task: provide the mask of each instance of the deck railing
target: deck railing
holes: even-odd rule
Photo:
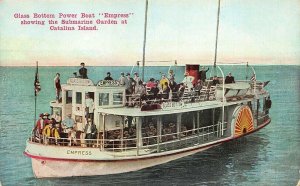
[[[151,153],[167,151],[172,150],[189,147],[196,145],[203,144],[215,140],[222,138],[221,133],[227,130],[225,122],[223,126],[220,121],[219,123],[213,125],[197,128],[191,130],[187,130],[175,133],[143,137],[139,140],[136,138],[110,139],[85,139],[63,138],[56,138],[52,137],[40,136],[33,135],[30,139],[32,142],[39,143],[46,145],[63,146],[79,146],[84,147],[98,148],[102,151],[123,152],[123,156],[135,156],[139,154]],[[133,153],[133,150],[137,152],[138,153]],[[125,153],[130,152],[132,153]]]

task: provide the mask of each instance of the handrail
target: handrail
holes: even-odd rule
[[[138,140],[136,137],[131,138],[115,139],[80,139],[62,138],[58,138],[42,136],[42,138],[37,137],[34,135],[31,136],[32,142],[41,143],[45,145],[73,146],[80,146],[83,148],[87,147],[96,148],[100,148],[100,150],[125,151],[133,150],[138,149],[136,145]],[[186,141],[211,135],[212,134],[216,134],[216,137],[219,137],[219,132],[223,132],[227,128],[221,127],[227,123],[218,122],[217,124],[197,128],[169,134],[140,137],[143,142],[142,149],[148,148],[167,145],[172,145],[182,141]],[[152,140],[156,143],[150,143],[150,140]],[[159,144],[157,139],[160,139]],[[217,130],[214,129],[217,128]]]

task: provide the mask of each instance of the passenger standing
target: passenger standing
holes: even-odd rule
[[[229,74],[226,76],[225,80],[225,84],[235,83],[234,76],[233,77],[230,71]]]
[[[86,94],[85,107],[86,105],[86,117],[89,118],[93,120],[94,114],[94,100],[88,95],[90,94]]]
[[[92,147],[92,145],[93,141],[90,139],[95,139],[96,137],[97,129],[95,124],[93,124],[91,119],[89,117],[87,124],[85,125],[84,132],[86,134],[85,139],[87,139],[87,145],[88,147]]]
[[[135,82],[134,92],[136,93],[136,89],[138,88],[140,82],[142,82],[141,78],[140,78],[138,73],[136,72],[135,71],[133,79]]]
[[[201,82],[205,82],[206,78],[206,72],[210,71],[209,70],[209,67],[206,71],[205,68],[204,66],[203,66],[201,71],[199,71],[199,75],[200,77],[199,78],[203,81]]]
[[[61,89],[60,79],[60,75],[61,74],[57,73],[54,79],[54,86],[56,90],[56,102],[58,103],[60,101]]]
[[[133,80],[130,76],[130,73],[127,73],[126,76],[125,82],[126,92],[127,96],[128,95],[133,93]]]
[[[87,69],[85,67],[85,63],[82,62],[80,65],[81,65],[81,68],[79,70],[79,74],[80,76],[79,77],[84,79],[88,79],[87,73]]]
[[[171,77],[170,80],[169,86],[171,90],[173,93],[176,92],[177,92],[177,83],[175,81],[174,77]]]
[[[107,76],[103,79],[106,80],[113,80],[112,76],[111,78],[111,73],[109,72],[107,72]]]
[[[124,72],[121,72],[121,75],[119,79],[120,85],[125,85],[125,80],[126,82],[125,78],[126,79]]]

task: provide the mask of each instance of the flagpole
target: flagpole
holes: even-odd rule
[[[214,63],[213,67],[214,65],[214,75],[218,75],[216,73],[216,69],[217,55],[218,39],[219,22],[220,10],[220,0],[218,0],[218,6],[217,19],[217,23],[216,34],[215,49]]]
[[[142,66],[143,64],[142,68],[143,66],[142,71],[142,81],[146,81],[144,79],[145,75],[144,77],[145,60],[145,57],[146,43],[147,25],[147,20],[148,4],[148,0],[146,0],[145,11],[145,15],[144,30],[144,34],[143,49],[143,53]]]
[[[34,117],[34,125],[35,127],[36,117],[36,112],[37,108],[36,110],[37,105],[36,107],[37,99],[37,94],[36,85],[38,70],[38,61],[36,61],[36,69],[35,76],[34,91],[34,98],[35,96],[34,103],[34,110],[35,108]]]

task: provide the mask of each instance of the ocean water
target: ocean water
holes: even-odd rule
[[[4,186],[9,185],[281,185],[296,185],[300,177],[300,121],[299,116],[300,106],[300,66],[255,66],[256,73],[259,80],[272,80],[266,88],[271,93],[272,106],[270,113],[272,121],[267,127],[255,133],[240,139],[220,145],[203,152],[164,164],[134,172],[112,175],[84,177],[35,179],[32,172],[30,159],[24,156],[25,142],[29,135],[34,123],[34,105],[33,86],[35,67],[0,67],[0,88],[1,92],[0,101],[0,181]],[[77,71],[79,67],[40,67],[39,71],[42,90],[38,96],[37,113],[49,112],[49,101],[55,99],[55,93],[53,85],[53,80],[56,72],[61,73],[61,82],[66,82],[67,78],[72,76],[73,72]],[[90,79],[96,82],[105,77],[108,70],[116,80],[121,72],[130,72],[132,67],[87,67]],[[163,73],[167,72],[169,67],[147,67],[145,79],[152,77],[157,78]],[[243,78],[245,71],[242,66],[224,66],[224,73],[232,72],[236,78]],[[176,75],[175,77],[177,81],[183,78],[184,67],[172,67]],[[142,71],[135,67],[134,71]]]

